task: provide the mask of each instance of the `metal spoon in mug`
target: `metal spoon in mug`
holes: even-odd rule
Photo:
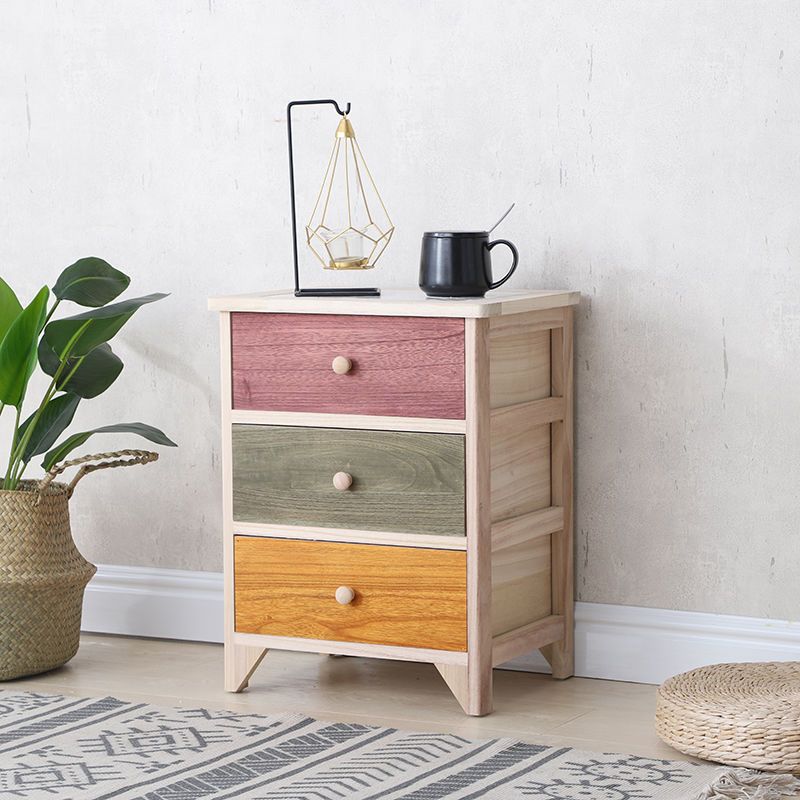
[[[512,203],[511,205],[495,224],[487,231],[487,234],[491,234],[493,230],[499,226],[499,225],[506,217],[512,210],[515,206],[515,203]]]

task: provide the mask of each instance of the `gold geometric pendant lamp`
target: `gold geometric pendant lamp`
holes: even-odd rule
[[[359,146],[349,117],[350,103],[343,112],[335,100],[290,101],[287,110],[295,281],[295,296],[380,296],[380,290],[373,288],[345,288],[301,289],[299,278],[292,139],[291,110],[294,105],[332,104],[341,117],[320,190],[305,230],[307,244],[325,270],[365,270],[373,268],[388,245],[394,231],[394,227]]]

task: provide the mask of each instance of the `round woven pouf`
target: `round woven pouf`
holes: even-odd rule
[[[700,668],[670,678],[659,687],[657,701],[656,730],[662,740],[683,753],[728,765],[784,773],[800,773],[800,662],[719,664]]]

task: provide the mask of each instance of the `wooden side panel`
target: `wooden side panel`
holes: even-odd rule
[[[559,641],[541,649],[551,666],[553,676],[562,679],[574,675],[574,551],[573,528],[573,457],[574,361],[574,346],[573,339],[574,313],[572,307],[562,309],[564,322],[562,328],[552,332],[552,395],[564,397],[565,415],[563,422],[552,424],[552,488],[553,504],[563,507],[564,522],[562,531],[553,535],[552,562],[553,583],[552,592],[553,613],[562,616],[564,621],[564,637]]]
[[[493,638],[493,664],[498,665],[517,657],[528,653],[537,648],[542,649],[564,638],[565,630],[564,617],[559,615],[550,615],[522,627]]]
[[[293,427],[233,425],[233,518],[240,522],[460,536],[465,535],[464,437],[459,435]],[[338,491],[331,480],[338,471],[351,474],[353,482],[348,490]]]
[[[237,632],[456,651],[466,651],[466,556],[465,552],[302,541],[237,536],[235,542],[235,595]],[[356,598],[348,605],[340,605],[335,598],[336,589],[342,586],[353,588]]]
[[[551,611],[551,539],[550,535],[531,539],[507,547],[493,548],[492,559],[492,635],[496,636],[521,627],[549,615]]]
[[[504,415],[493,420],[491,427],[491,520],[496,522],[532,512],[550,506],[550,424],[533,424],[528,416]]]
[[[564,417],[563,401],[551,397],[551,325],[563,325],[560,310],[556,316],[550,312],[523,314],[491,321],[491,328],[491,475],[492,562],[492,635],[497,636],[521,629],[552,614],[552,572],[551,539],[563,520],[563,510],[551,508],[551,422]]]
[[[505,520],[492,525],[492,547],[493,551],[523,543],[529,540],[559,532],[563,527],[564,514],[562,507],[548,507],[539,511]]]
[[[267,314],[240,312],[232,314],[232,376],[234,409],[244,409],[431,418],[464,419],[464,319],[445,318],[319,315],[315,314]],[[352,367],[346,374],[334,374],[331,361],[339,355],[350,360]]]
[[[539,329],[538,324],[529,313],[506,318],[491,319],[490,336],[491,370],[490,387],[490,408],[498,408],[550,397],[550,331]]]

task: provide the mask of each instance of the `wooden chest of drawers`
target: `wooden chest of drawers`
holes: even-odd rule
[[[573,673],[572,416],[572,311],[577,292],[496,293],[491,298],[462,301],[428,301],[418,292],[387,292],[380,299],[298,298],[287,292],[212,299],[209,307],[220,312],[222,383],[223,490],[225,573],[225,687],[241,692],[269,648],[433,662],[467,714],[482,715],[492,711],[492,667],[540,647],[559,679]]]

